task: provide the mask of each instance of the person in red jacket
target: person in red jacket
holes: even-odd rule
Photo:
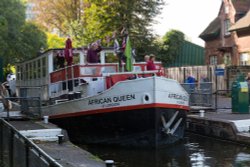
[[[71,66],[73,61],[73,54],[72,45],[72,41],[70,37],[69,35],[65,43],[65,49],[64,50],[65,58],[67,62],[67,66]]]
[[[154,63],[155,59],[155,56],[151,54],[148,61],[147,62],[147,69],[148,71],[155,70],[156,70],[156,67]]]

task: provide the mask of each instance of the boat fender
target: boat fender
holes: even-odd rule
[[[151,100],[151,95],[149,93],[145,93],[144,95],[143,93],[142,100],[143,104],[149,103]]]

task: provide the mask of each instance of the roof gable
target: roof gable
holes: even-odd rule
[[[218,37],[219,37],[221,29],[221,26],[220,19],[221,18],[217,17],[208,25],[208,27],[198,36],[205,41],[214,39]]]

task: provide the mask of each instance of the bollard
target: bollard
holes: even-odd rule
[[[113,167],[114,163],[114,161],[112,160],[105,160],[106,167]]]
[[[45,116],[43,117],[44,119],[44,123],[47,124],[48,124],[49,116]]]
[[[58,144],[62,144],[64,135],[63,134],[59,134],[61,135],[58,135]]]
[[[200,112],[200,117],[204,117],[205,111],[203,110],[198,111]]]

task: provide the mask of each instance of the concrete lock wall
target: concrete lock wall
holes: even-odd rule
[[[48,167],[52,166],[56,167],[59,165],[57,165],[48,158],[48,155],[44,155],[42,151],[35,146],[30,140],[22,135],[15,129],[9,124],[2,119],[0,119],[0,166],[3,167]]]

